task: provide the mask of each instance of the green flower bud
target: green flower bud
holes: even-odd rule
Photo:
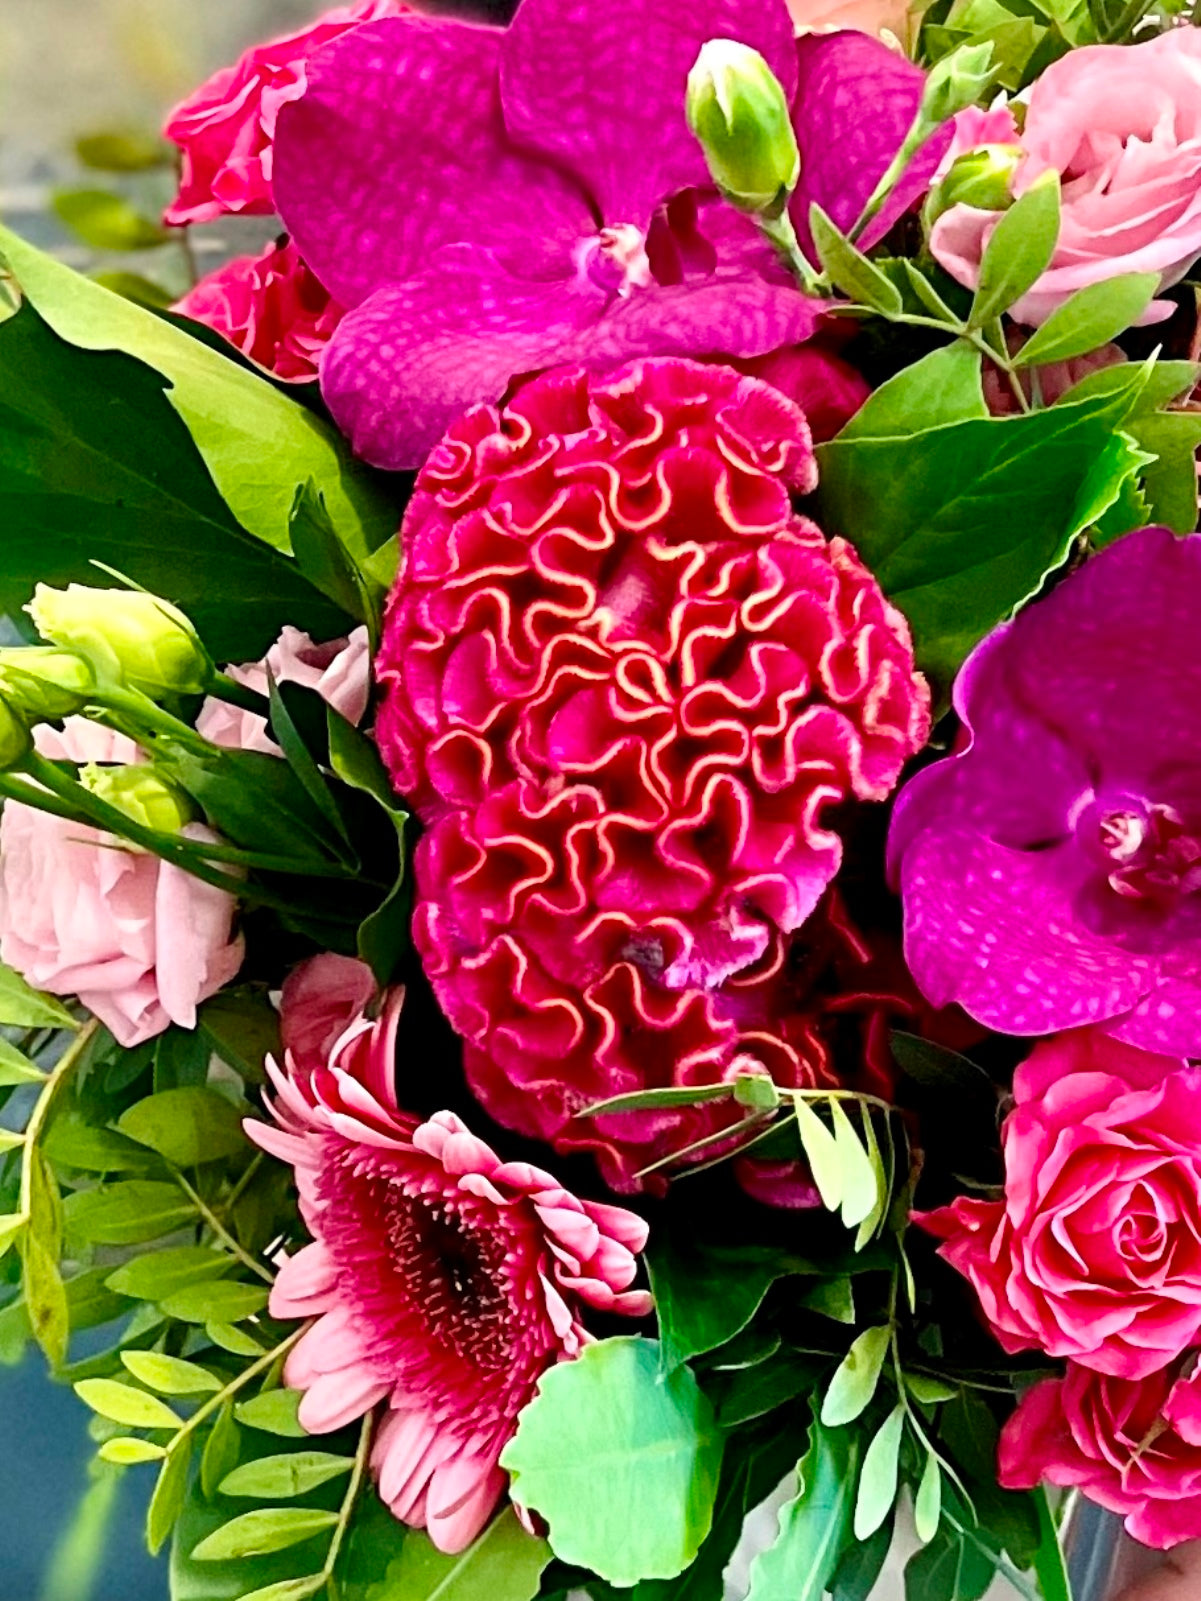
[[[169,834],[177,833],[198,815],[189,797],[181,790],[163,779],[148,765],[102,766],[92,763],[80,768],[79,779],[83,787],[139,824]]]
[[[689,126],[702,146],[714,183],[731,203],[750,213],[780,213],[799,178],[800,156],[784,91],[760,52],[728,39],[712,39],[703,46],[688,77],[686,107]]]
[[[986,42],[978,45],[963,45],[937,63],[928,73],[917,120],[911,134],[923,139],[960,111],[978,102],[995,78],[1000,68],[992,65],[993,43]]]
[[[6,771],[19,766],[32,748],[32,739],[27,725],[18,714],[4,700],[0,698],[0,771]]]
[[[92,696],[95,686],[93,673],[84,658],[72,652],[49,647],[0,649],[0,690],[9,702],[34,721],[57,720],[78,712]]]
[[[204,693],[211,681],[215,669],[188,618],[168,602],[141,591],[98,589],[72,584],[62,591],[39,584],[27,609],[42,637],[57,645],[77,651],[87,659],[100,679],[125,683],[151,696]]]
[[[1014,198],[1011,187],[1014,174],[1024,155],[1022,148],[1014,145],[988,145],[965,153],[956,159],[945,176],[932,190],[923,209],[923,216],[927,229],[950,207],[962,203],[984,210],[1001,212],[1009,208]]]

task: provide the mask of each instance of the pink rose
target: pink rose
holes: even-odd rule
[[[1159,1370],[1201,1339],[1201,1069],[1124,1044],[1099,1031],[1080,1030],[1040,1043],[1014,1076],[1015,1107],[1003,1131],[1006,1179],[1004,1202],[967,1197],[917,1220],[947,1242],[939,1253],[970,1279],[996,1338],[1008,1352],[1037,1349],[1125,1379],[1138,1379]]]
[[[197,1005],[235,977],[243,958],[243,939],[231,933],[237,904],[234,897],[149,854],[126,847],[113,849],[110,836],[9,800],[0,817],[0,957],[37,987],[58,995],[75,995],[127,1048],[162,1032],[172,1023],[194,1028]],[[133,742],[80,718],[68,718],[61,732],[45,725],[34,732],[38,751],[52,759],[127,764],[141,759]],[[184,830],[187,837],[212,841],[217,836],[195,823]]]
[[[305,632],[288,625],[261,662],[226,667],[226,674],[238,683],[266,696],[269,670],[276,683],[293,683],[312,689],[347,720],[357,725],[364,715],[370,691],[370,650],[367,629],[360,625],[348,637],[316,645]],[[265,718],[210,697],[203,704],[196,725],[200,735],[225,748],[250,750],[280,756],[279,746],[270,738]]]
[[[1014,1491],[1033,1488],[1043,1479],[1062,1487],[1079,1487],[1089,1499],[1125,1517],[1125,1528],[1133,1538],[1162,1551],[1201,1535],[1201,1379],[1191,1361],[1183,1376],[1173,1367],[1138,1381],[1105,1376],[1071,1363],[1065,1378],[1045,1380],[1029,1391],[1002,1431],[999,1455],[999,1481]]]
[[[300,1072],[312,1074],[328,1062],[342,1033],[365,1014],[378,989],[371,969],[360,960],[326,952],[302,962],[289,975],[283,986],[280,1010],[281,1041],[285,1051]]]
[[[1178,281],[1201,253],[1201,30],[1186,25],[1134,46],[1098,45],[1072,51],[1047,69],[1032,89],[1021,145],[1026,154],[1012,187],[1020,196],[1041,173],[1055,169],[1063,178],[1062,226],[1051,266],[1010,311],[1015,320],[1036,326],[1078,289],[1129,272],[1158,272],[1164,288]],[[936,221],[929,241],[935,257],[962,285],[976,287],[982,254],[1001,214],[959,203]],[[1155,321],[1171,312],[1168,302],[1154,302],[1142,321]]]
[[[164,136],[179,146],[182,154],[180,189],[164,218],[173,226],[210,221],[225,213],[268,214],[274,209],[272,194],[272,148],[277,117],[283,105],[305,93],[305,60],[324,45],[364,22],[405,13],[411,8],[400,0],[359,0],[324,14],[307,29],[251,48],[233,66],[221,69],[171,112],[164,128]]]
[[[174,310],[208,326],[249,358],[287,382],[313,381],[317,376],[322,355],[344,314],[304,263],[291,241],[272,244],[260,257],[238,257],[205,277],[175,305]]]

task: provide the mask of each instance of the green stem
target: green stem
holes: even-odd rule
[[[277,1345],[257,1359],[202,1405],[183,1424],[172,1441],[172,1449],[181,1440],[191,1433],[214,1412],[218,1410],[253,1379],[266,1370],[293,1347],[311,1326],[311,1322],[305,1322]]]
[[[268,1284],[273,1285],[275,1281],[273,1274],[246,1251],[224,1225],[179,1169],[170,1169],[175,1181],[192,1202],[206,1223],[220,1241],[236,1258]]]
[[[829,297],[829,286],[823,275],[819,275],[808,260],[801,248],[789,213],[785,208],[778,217],[772,218],[761,216],[757,219],[760,229],[777,250],[784,262],[795,275],[806,293],[818,297]]]
[[[366,1473],[374,1425],[374,1413],[368,1412],[363,1418],[355,1457],[348,1486],[340,1508],[338,1522],[335,1527],[328,1554],[322,1572],[323,1579],[328,1583],[333,1580],[334,1570],[349,1528],[350,1521]]]
[[[98,1023],[94,1018],[83,1027],[46,1078],[24,1132],[25,1147],[23,1151],[19,1209],[22,1215],[29,1217],[32,1201],[33,1165],[38,1141],[57,1095],[73,1071],[84,1051],[99,1028]]]
[[[867,201],[859,217],[847,235],[851,243],[856,243],[866,228],[877,214],[927,136],[927,131],[919,115],[911,125],[904,140]]]
[[[254,1155],[223,1204],[223,1212],[228,1215],[241,1197],[254,1176],[262,1166],[265,1160],[263,1151],[258,1151]]]

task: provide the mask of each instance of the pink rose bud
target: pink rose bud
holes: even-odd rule
[[[366,711],[370,690],[370,649],[367,629],[360,625],[348,637],[316,645],[305,632],[288,625],[262,661],[229,667],[226,674],[236,682],[266,696],[269,672],[277,684],[292,683],[315,690],[331,707],[356,726]],[[279,746],[270,737],[265,718],[212,698],[205,701],[197,721],[197,731],[204,737],[225,748],[250,750],[281,756]]]

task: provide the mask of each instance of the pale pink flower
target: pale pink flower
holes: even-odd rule
[[[629,1290],[648,1227],[625,1209],[576,1199],[540,1168],[502,1160],[448,1110],[423,1121],[399,1109],[392,1089],[396,1033],[403,992],[385,995],[377,1021],[361,1016],[335,1043],[326,1065],[307,1072],[287,1053],[283,1070],[269,1060],[277,1128],[250,1122],[247,1130],[260,1146],[295,1167],[301,1210],[314,1241],[283,1263],[270,1300],[273,1317],[317,1319],[288,1356],[284,1382],[304,1391],[299,1421],[314,1434],[339,1429],[385,1400],[389,1403],[371,1459],[381,1496],[401,1522],[426,1529],[440,1551],[460,1551],[480,1533],[506,1486],[498,1459],[544,1370],[578,1354],[589,1337],[579,1318],[584,1307],[641,1317],[651,1309],[648,1294]]]
[[[305,632],[288,625],[262,661],[225,668],[228,677],[264,696],[268,691],[268,671],[277,684],[292,683],[315,690],[331,707],[357,726],[365,713],[370,691],[370,649],[367,629],[360,625],[347,637],[316,645]],[[202,706],[196,725],[200,735],[225,748],[249,750],[278,756],[283,753],[271,738],[264,718],[211,697]]]
[[[243,962],[243,939],[233,933],[235,898],[144,851],[133,849],[105,834],[10,800],[0,816],[0,957],[37,987],[57,995],[75,995],[127,1048],[159,1034],[173,1024],[194,1028],[197,1005],[232,979]],[[132,741],[83,719],[68,717],[61,732],[45,725],[34,731],[38,751],[51,759],[129,764],[141,758]],[[217,837],[201,824],[185,827],[186,837],[212,842]]]
[[[290,1054],[293,1065],[306,1073],[324,1067],[343,1032],[364,1014],[376,995],[377,985],[369,965],[356,959],[333,953],[322,953],[299,964],[289,975],[283,986],[280,1007],[280,1031],[284,1050]]]
[[[889,34],[904,43],[910,26],[910,0],[786,0],[788,9],[798,33],[817,30],[852,29],[873,35]]]

